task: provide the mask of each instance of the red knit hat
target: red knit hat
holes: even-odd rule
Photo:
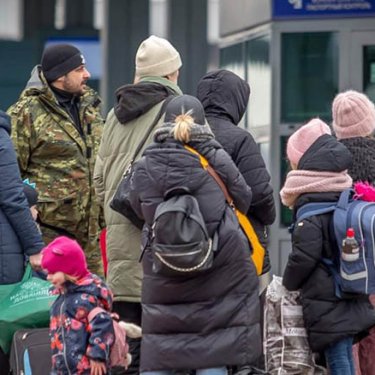
[[[311,120],[306,124],[300,128],[294,133],[289,137],[287,145],[287,156],[290,162],[297,166],[302,156],[319,137],[325,134],[331,135],[331,131],[328,125],[319,119],[317,118]]]
[[[333,128],[338,139],[341,139],[357,137],[364,137],[373,133],[375,129],[375,105],[370,101],[366,95],[353,90],[350,90],[345,92],[338,94],[333,101],[332,106]]]
[[[82,278],[88,275],[89,273],[84,252],[80,246],[76,241],[64,236],[60,236],[55,239],[42,250],[42,268],[46,270],[51,274],[58,272],[62,272],[70,276]]]

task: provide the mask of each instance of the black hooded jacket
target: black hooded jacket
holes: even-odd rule
[[[303,309],[303,313],[308,334],[309,344],[313,351],[322,351],[330,345],[350,336],[354,336],[364,331],[375,324],[375,313],[366,296],[356,296],[349,299],[338,299],[335,295],[334,281],[332,275],[327,266],[323,264],[322,259],[327,258],[333,260],[336,249],[331,227],[332,213],[313,216],[304,220],[294,227],[292,235],[292,250],[283,277],[283,284],[289,290],[296,290],[301,289],[301,298]],[[352,159],[349,151],[333,137],[329,135],[323,135],[315,141],[302,157],[297,167],[302,170],[340,172],[349,168]],[[311,202],[336,202],[340,196],[340,192],[308,193],[302,195],[297,199],[294,209],[294,216],[300,207]]]
[[[225,70],[216,70],[205,75],[198,84],[197,96],[204,106],[206,117],[214,133],[216,139],[230,155],[253,192],[253,198],[247,214],[255,228],[261,242],[267,246],[265,226],[273,223],[276,215],[272,186],[270,184],[270,176],[267,170],[258,146],[249,132],[237,126],[245,112],[249,101],[250,89],[246,81],[229,71]],[[267,252],[263,269],[263,273],[269,271],[270,267],[269,257]]]

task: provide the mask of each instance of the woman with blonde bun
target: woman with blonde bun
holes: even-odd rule
[[[230,157],[215,140],[212,132],[205,119],[203,107],[196,97],[183,95],[172,99],[167,106],[164,124],[154,132],[154,142],[146,149],[142,158],[137,162],[130,194],[130,202],[137,215],[145,221],[143,232],[144,253],[142,260],[144,274],[142,294],[142,321],[143,335],[141,347],[141,374],[146,375],[169,375],[174,370],[196,370],[199,375],[225,375],[227,366],[239,366],[255,362],[261,355],[261,339],[258,279],[255,268],[251,260],[249,244],[240,227],[233,210],[227,203],[222,190],[214,179],[202,166],[198,156],[185,148],[187,144],[205,157],[224,182],[238,209],[247,213],[252,197],[252,192]],[[149,242],[156,209],[169,193],[177,188],[196,198],[210,238],[217,234],[218,241],[211,268],[194,275],[188,274],[176,277],[163,275],[153,271],[153,254]]]

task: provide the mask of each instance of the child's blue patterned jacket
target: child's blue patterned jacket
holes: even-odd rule
[[[90,359],[106,362],[108,368],[110,348],[115,339],[112,319],[110,313],[112,306],[112,293],[102,280],[98,276],[92,274],[74,283],[67,281],[64,289],[54,291],[60,295],[51,307],[50,332],[52,357],[52,374],[59,375],[90,375]],[[89,324],[87,315],[94,307],[101,307],[108,311],[108,314],[98,314]]]

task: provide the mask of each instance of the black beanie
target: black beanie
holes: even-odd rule
[[[71,45],[67,44],[57,44],[46,47],[43,53],[41,62],[42,70],[47,82],[52,82],[68,73],[83,64],[85,64],[85,60],[83,56],[79,50],[75,47]]]
[[[38,200],[38,193],[35,188],[26,183],[23,183],[23,190],[28,202],[29,207],[31,207],[37,204]]]
[[[180,95],[182,96],[177,96],[171,100],[168,104],[166,108],[166,112],[164,121],[167,123],[174,122],[175,118],[179,115],[187,112],[191,110],[192,112],[192,116],[194,119],[194,124],[205,125],[205,114],[204,109],[200,101],[196,98],[192,96],[188,95]]]

